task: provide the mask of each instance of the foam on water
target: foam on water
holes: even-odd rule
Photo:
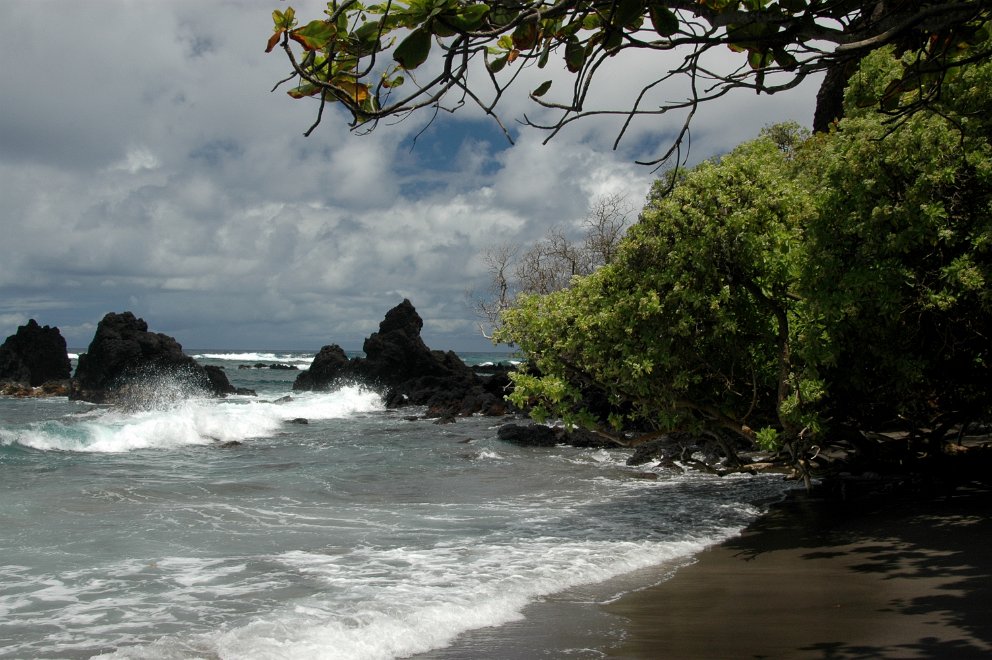
[[[706,538],[665,542],[563,541],[558,538],[537,539],[527,543],[442,546],[427,548],[360,548],[344,556],[297,551],[273,557],[288,575],[299,575],[322,586],[323,592],[297,601],[236,627],[186,638],[174,635],[143,646],[123,648],[102,658],[163,658],[194,655],[223,658],[269,658],[367,660],[403,657],[445,646],[463,632],[522,619],[524,607],[536,599],[574,587],[600,581],[663,562],[687,557],[735,532],[729,528]],[[210,574],[188,579],[189,584],[214,580]]]
[[[622,580],[601,588],[584,586],[667,561],[679,566],[704,547],[737,532],[761,511],[749,503],[775,496],[783,486],[776,477],[717,477],[624,464],[630,452],[569,447],[523,448],[499,441],[495,430],[503,420],[469,416],[454,426],[403,420],[404,413],[387,411],[378,394],[355,386],[324,393],[291,393],[292,371],[231,370],[232,384],[259,389],[260,397],[188,398],[167,390],[146,409],[124,409],[73,402],[0,399],[0,658],[91,657],[166,659],[397,658],[450,645],[459,634],[531,616],[530,604],[580,593],[584,603],[601,602],[635,585]],[[217,452],[197,447],[224,440],[246,440],[244,447]],[[655,479],[633,478],[651,469]]]
[[[33,423],[24,428],[2,430],[0,441],[4,445],[16,444],[39,450],[112,453],[146,449],[173,449],[178,447],[244,440],[268,436],[289,420],[302,417],[317,420],[334,419],[380,410],[384,407],[380,395],[360,387],[350,386],[333,392],[298,396],[284,403],[238,399],[239,406],[217,399],[204,398],[170,399],[151,409],[134,411],[111,408],[94,409],[85,414]]]
[[[199,353],[192,356],[195,360],[211,360],[234,361],[250,364],[262,363],[301,364],[309,365],[313,360],[315,354],[307,353],[243,352],[234,353],[230,352],[221,352],[217,353]]]

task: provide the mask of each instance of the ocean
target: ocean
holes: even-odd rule
[[[206,399],[163,396],[153,409],[131,410],[53,399],[0,399],[0,658],[144,658],[319,659],[597,657],[623,636],[622,625],[601,615],[599,605],[658,580],[708,546],[737,534],[787,488],[780,476],[724,477],[625,465],[629,449],[521,448],[498,441],[496,431],[506,418],[473,417],[442,425],[418,417],[419,409],[388,410],[375,392],[353,385],[329,393],[291,393],[296,370],[238,368],[242,365],[281,363],[306,368],[313,352],[186,351],[202,363],[223,366],[233,385],[255,389],[258,396]],[[470,365],[505,356],[465,354]]]

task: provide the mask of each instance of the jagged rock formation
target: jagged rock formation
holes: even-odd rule
[[[222,372],[223,381],[214,386],[206,369],[182,351],[182,347],[173,337],[160,333],[149,332],[147,323],[130,312],[109,313],[101,320],[86,353],[80,355],[69,398],[97,403],[124,402],[140,405],[146,400],[158,400],[164,397],[175,398],[200,394],[224,394],[224,382],[231,388]]]
[[[462,416],[477,413],[495,415],[504,414],[508,408],[502,396],[507,379],[504,373],[498,376],[479,376],[462,362],[455,353],[430,350],[420,337],[423,321],[409,300],[405,300],[386,314],[377,331],[366,339],[363,346],[365,357],[349,359],[338,345],[325,345],[314,359],[309,371],[301,373],[294,383],[293,390],[329,390],[344,382],[358,382],[382,391],[389,406],[419,405],[428,407],[428,417]]]
[[[58,328],[40,325],[32,318],[26,325],[18,327],[16,333],[8,337],[0,347],[0,383],[32,388],[41,386],[48,383],[69,381],[71,368],[66,348],[66,343]]]

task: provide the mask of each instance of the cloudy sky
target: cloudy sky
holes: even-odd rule
[[[105,312],[129,310],[191,348],[314,349],[331,342],[356,350],[389,308],[409,297],[425,321],[424,340],[434,349],[491,350],[479,333],[465,291],[486,289],[487,275],[481,256],[487,247],[506,242],[530,244],[553,226],[576,227],[597,196],[622,192],[639,209],[655,174],[632,160],[661,151],[677,121],[654,118],[636,124],[618,150],[611,150],[617,126],[607,122],[577,123],[543,146],[544,133],[516,128],[514,120],[533,108],[522,92],[509,98],[501,111],[516,140],[511,146],[492,123],[469,111],[443,117],[412,142],[429,117],[416,116],[361,136],[350,133],[344,116],[331,111],[311,138],[301,135],[314,120],[315,104],[269,91],[289,70],[282,54],[262,52],[272,28],[271,10],[288,6],[279,0],[86,0],[3,0],[0,4],[0,279],[0,339],[31,318],[60,328],[71,347],[86,347]],[[693,124],[692,161],[725,151],[777,120],[811,121],[816,86],[813,80],[786,95],[763,97],[740,93],[701,110]],[[621,99],[635,89],[633,79],[660,66],[657,59],[629,58],[608,71],[594,95]],[[299,16],[319,18],[322,2],[294,2]]]

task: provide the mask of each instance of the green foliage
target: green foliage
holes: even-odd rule
[[[946,82],[938,113],[921,112],[894,126],[874,116],[857,112],[821,143],[814,163],[819,181],[818,214],[808,228],[810,259],[804,270],[801,288],[822,331],[809,337],[805,349],[827,383],[834,415],[862,427],[897,426],[917,431],[989,415],[992,405],[992,148],[989,143],[990,65],[960,68]],[[851,103],[889,85],[900,70],[881,54],[868,58],[847,95]],[[908,103],[924,91],[914,90],[899,102]]]
[[[891,52],[881,51],[867,58],[848,89],[849,116],[828,135],[809,136],[795,124],[776,125],[724,157],[686,171],[672,172],[656,183],[639,223],[630,229],[612,263],[552,295],[523,297],[504,316],[499,339],[516,342],[530,356],[535,372],[515,376],[517,405],[534,405],[540,416],[622,431],[687,431],[698,434],[733,432],[768,450],[786,450],[801,470],[811,446],[829,444],[827,419],[834,429],[901,430],[939,444],[952,427],[992,417],[992,63],[956,67],[934,108],[894,121],[856,106],[889,91],[905,70]],[[912,89],[895,100],[900,105],[912,105],[927,89]]]
[[[778,404],[784,380],[796,377],[789,369],[787,344],[795,305],[790,289],[803,260],[802,226],[812,211],[812,198],[800,188],[791,157],[769,138],[763,138],[744,145],[718,161],[707,162],[684,174],[670,193],[660,181],[639,222],[629,230],[614,261],[587,277],[574,279],[571,288],[546,296],[526,296],[505,314],[498,340],[515,342],[529,356],[540,375],[524,374],[515,376],[514,402],[536,405],[545,414],[617,430],[631,427],[665,431],[719,429],[750,439],[750,426],[779,425]]]

